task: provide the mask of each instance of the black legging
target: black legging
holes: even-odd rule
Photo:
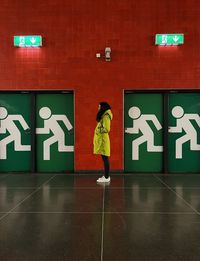
[[[110,174],[110,170],[109,157],[104,155],[101,155],[104,163],[104,174],[105,178],[108,178]]]

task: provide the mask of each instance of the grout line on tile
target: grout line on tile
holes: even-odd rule
[[[148,211],[132,211],[134,212],[128,211],[104,211],[104,217],[105,219],[105,214],[116,214],[120,213],[125,214],[151,214],[168,215],[196,215],[196,213],[192,212],[162,212],[156,211],[158,212]],[[102,212],[100,211],[87,211],[83,212],[79,211],[65,211],[67,212],[59,211],[53,211],[55,212],[49,211],[13,211],[9,214],[102,214]],[[0,214],[5,214],[9,212],[7,212],[0,212]],[[103,226],[102,226],[103,229],[105,227]],[[104,223],[102,224],[104,225]]]
[[[25,201],[38,191],[42,186],[42,185],[46,184],[52,179],[56,176],[54,174],[54,176],[50,178],[46,181],[43,183],[45,184],[43,184],[27,196],[14,207],[10,210],[4,215],[1,217],[0,216],[0,221],[2,220],[11,213],[13,212],[11,211],[13,211]]]
[[[104,225],[105,209],[105,185],[103,188],[103,199],[102,214],[102,227],[101,231],[102,229],[101,233],[102,231],[101,236],[101,261],[103,261],[103,257],[104,243]]]
[[[158,177],[156,176],[157,179],[163,184],[171,191],[178,197],[182,200],[183,200],[185,204],[191,208],[196,214],[200,215],[200,212],[199,212],[190,204],[181,196],[175,191],[171,187]]]

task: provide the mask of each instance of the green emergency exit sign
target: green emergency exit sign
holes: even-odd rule
[[[155,40],[155,44],[158,45],[179,45],[184,43],[184,34],[156,34]]]
[[[40,36],[14,36],[14,46],[17,47],[41,47],[42,45],[42,37]]]

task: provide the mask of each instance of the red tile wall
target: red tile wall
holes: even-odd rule
[[[112,124],[111,138],[112,150],[111,163],[112,169],[123,169],[123,89],[157,89],[200,88],[200,0],[175,0],[171,1],[151,0],[142,0],[138,1],[128,0],[119,1],[113,0],[41,0],[1,0],[0,17],[0,90],[43,89],[55,89],[74,90],[75,94],[75,105],[76,133],[75,152],[76,157],[75,164],[76,170],[98,169],[102,166],[100,158],[92,155],[92,142],[97,109],[99,101],[108,101],[113,108],[114,118]],[[185,44],[177,47],[159,47],[154,45],[155,33],[185,33]],[[43,47],[38,49],[22,49],[13,47],[13,35],[43,35]],[[112,62],[107,62],[103,59],[96,59],[96,52],[103,53],[106,46],[112,47]]]

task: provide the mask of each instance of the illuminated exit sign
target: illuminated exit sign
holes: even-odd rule
[[[155,44],[158,45],[179,45],[184,43],[184,34],[156,34],[155,40]]]
[[[41,47],[42,45],[42,37],[40,36],[14,36],[14,46],[17,47]]]

